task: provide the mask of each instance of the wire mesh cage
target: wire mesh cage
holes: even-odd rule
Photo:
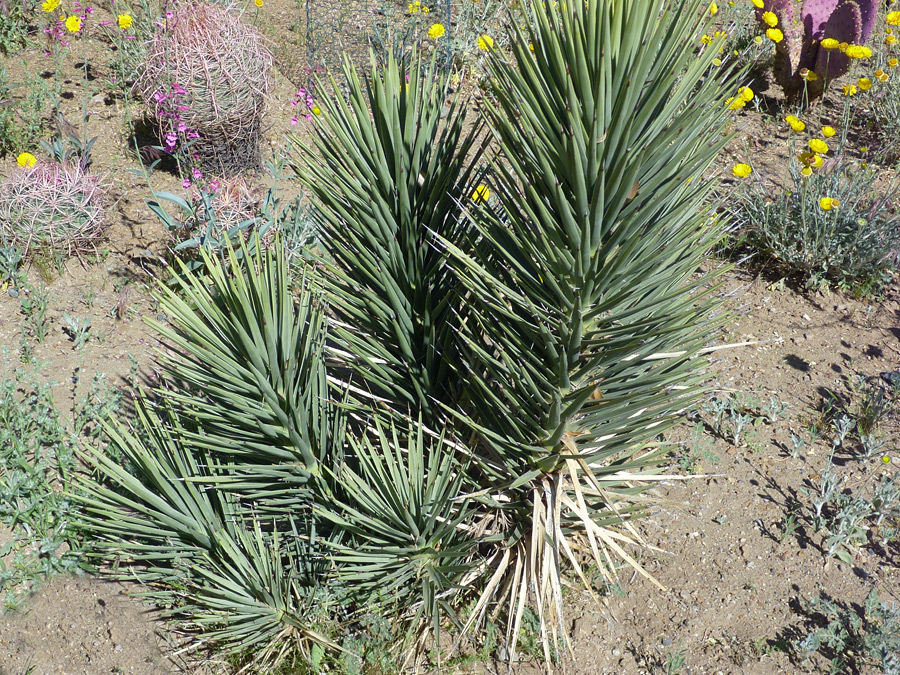
[[[306,20],[306,45],[311,85],[313,74],[331,73],[340,82],[341,64],[345,54],[358,69],[364,71],[368,69],[372,51],[380,62],[392,51],[399,56],[416,44],[428,53],[438,49],[437,59],[442,66],[449,67],[451,60],[449,47],[446,42],[429,37],[429,32],[436,24],[449,31],[451,23],[451,0],[305,0]]]

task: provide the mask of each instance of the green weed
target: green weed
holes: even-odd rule
[[[900,606],[892,602],[881,601],[877,589],[873,589],[865,601],[862,616],[853,609],[824,595],[814,597],[803,603],[803,608],[809,617],[818,623],[819,627],[797,643],[797,647],[808,660],[814,653],[820,653],[830,661],[830,673],[858,672],[863,665],[879,667],[885,675],[896,675],[900,670]]]

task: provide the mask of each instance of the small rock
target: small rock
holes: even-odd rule
[[[9,297],[15,298],[19,296],[19,293],[17,289],[12,287],[7,290],[7,292]]]

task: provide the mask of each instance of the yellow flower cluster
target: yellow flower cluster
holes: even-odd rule
[[[407,9],[410,14],[428,14],[430,10],[427,6],[424,6],[420,0],[414,0],[413,2],[409,3]]]
[[[789,115],[784,119],[791,127],[794,132],[802,132],[806,127],[805,123],[800,120],[800,119],[793,115]]]
[[[823,210],[828,211],[832,210],[840,205],[840,201],[836,199],[829,197],[824,197],[819,200],[819,205]]]
[[[810,149],[815,153],[820,154],[825,154],[830,150],[827,144],[823,139],[814,138],[809,140],[808,144]]]
[[[23,152],[17,156],[17,164],[22,167],[31,167],[35,165],[37,161],[36,157],[32,154],[28,152]]]
[[[868,46],[853,45],[849,45],[843,50],[846,55],[851,58],[858,59],[870,58],[873,54],[872,50]]]
[[[479,183],[474,190],[471,196],[472,201],[476,203],[481,203],[485,202],[489,199],[490,195],[490,191],[487,186]]]
[[[745,107],[747,103],[753,100],[754,96],[754,92],[748,87],[741,87],[735,97],[728,98],[725,102],[726,106],[733,110],[737,110]]]

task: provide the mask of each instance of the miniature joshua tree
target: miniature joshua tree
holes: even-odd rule
[[[799,21],[794,16],[794,0],[759,0],[756,4],[756,18],[763,28],[778,28],[784,37],[776,41],[776,51],[773,68],[774,78],[783,89],[789,102],[798,102],[804,92],[804,79],[809,103],[821,96],[827,83],[846,73],[849,68],[850,57],[844,50],[823,48],[822,41],[828,38],[850,45],[862,46],[867,41],[873,30],[878,7],[877,0],[806,0],[801,7]],[[778,21],[774,24],[767,13],[771,13]]]

